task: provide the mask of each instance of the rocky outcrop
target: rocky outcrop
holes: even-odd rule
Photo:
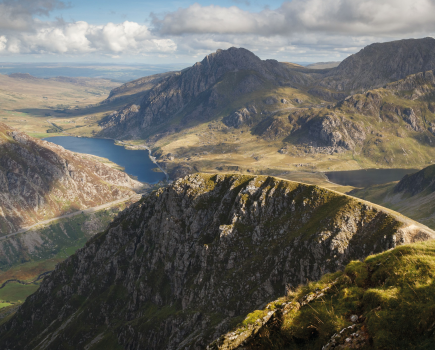
[[[435,39],[429,37],[422,39],[410,39],[395,41],[384,43],[375,43],[366,47],[359,52],[350,56],[341,62],[339,66],[330,70],[318,84],[329,89],[349,92],[370,89],[383,86],[388,83],[402,79],[412,74],[429,71],[435,69]]]
[[[426,95],[434,90],[435,82],[435,78],[434,71],[432,70],[410,75],[403,79],[393,83],[388,84],[385,88],[399,94],[399,96],[407,99],[414,100],[418,99]]]
[[[349,261],[394,247],[402,242],[399,230],[410,225],[399,218],[349,197],[314,186],[310,186],[263,176],[196,174],[178,180],[169,187],[159,189],[124,211],[111,225],[107,231],[91,239],[86,246],[58,266],[52,274],[45,278],[39,290],[31,296],[10,320],[1,327],[0,347],[10,349],[36,349],[87,348],[118,343],[122,349],[202,349],[230,328],[237,318],[285,293],[287,288],[319,278],[322,274],[340,269]],[[415,229],[432,236],[433,232],[417,225]]]
[[[309,134],[319,145],[337,148],[341,147],[347,150],[354,150],[356,145],[361,145],[365,139],[366,135],[363,127],[344,118],[340,118],[333,113],[331,113],[323,117],[314,119],[310,124],[309,129]]]
[[[226,126],[231,127],[238,128],[246,124],[252,124],[254,120],[252,119],[256,116],[257,112],[255,106],[250,106],[246,108],[244,108],[234,112],[226,117],[224,117],[222,121]]]
[[[134,193],[133,188],[140,187],[141,183],[131,179],[127,174],[109,167],[93,160],[88,156],[74,153],[52,143],[33,138],[4,124],[0,124],[0,231],[2,235],[17,231],[21,228],[35,223],[71,212],[113,201],[130,196]]]

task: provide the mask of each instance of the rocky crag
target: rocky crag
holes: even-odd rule
[[[10,128],[4,124],[0,124],[0,231],[2,236],[17,231],[21,228],[32,225],[38,222],[68,213],[124,198],[134,194],[133,188],[140,188],[141,183],[133,180],[126,174],[95,161],[86,155],[76,154],[54,144],[34,138]]]
[[[435,237],[434,232],[412,221],[343,195],[320,188],[263,176],[219,175],[196,174],[178,180],[170,186],[152,193],[120,214],[106,231],[94,237],[78,252],[59,265],[9,321],[0,328],[0,347],[10,349],[57,349],[61,348],[100,349],[114,348],[135,349],[201,349],[243,319],[246,314],[256,308],[260,308],[299,284],[318,279],[325,273],[337,271],[350,261],[406,243]]]
[[[330,70],[318,84],[321,86],[338,91],[344,91],[353,92],[370,89],[383,86],[388,83],[402,79],[409,75],[435,69],[435,39],[430,37],[422,39],[410,39],[381,43],[375,43],[366,47],[359,52],[348,57],[337,67]]]

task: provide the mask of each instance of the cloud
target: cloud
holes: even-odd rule
[[[126,21],[122,23],[108,23],[104,25],[93,25],[83,21],[71,22],[65,22],[62,18],[55,21],[42,21],[34,16],[48,16],[50,12],[56,9],[68,7],[63,2],[56,0],[0,0],[0,51],[3,55],[26,54],[82,54],[93,53],[110,55],[127,54],[160,53],[170,53],[176,50],[176,45],[172,39],[154,36],[146,26],[133,22]]]
[[[126,21],[119,24],[109,23],[105,25],[91,25],[83,21],[68,23],[61,21],[50,23],[40,23],[36,25],[33,31],[24,32],[17,35],[2,36],[4,40],[3,44],[0,44],[0,49],[3,45],[2,53],[6,53],[15,54],[20,53],[45,54],[49,53],[54,54],[84,54],[88,53],[109,54],[120,54],[165,53],[175,52],[177,45],[170,39],[156,37],[152,35],[146,26],[133,22]]]
[[[203,6],[196,4],[160,15],[151,14],[151,25],[146,25],[130,21],[97,25],[83,21],[69,22],[62,19],[44,20],[53,10],[69,6],[59,0],[0,0],[0,52],[3,56],[21,54],[66,55],[81,55],[125,58],[140,56],[154,57],[155,62],[177,60],[192,62],[219,48],[224,49],[232,46],[243,47],[253,51],[261,57],[298,61],[340,60],[371,43],[411,37],[432,36],[435,31],[435,0],[305,0],[296,0],[285,2],[277,9],[266,8],[259,12],[244,10],[236,6],[224,7],[216,5]],[[244,0],[231,0],[236,4],[248,3]]]
[[[153,23],[157,31],[164,35],[177,35],[205,33],[214,34],[254,34],[264,36],[301,34],[308,33],[322,33],[354,35],[375,35],[379,36],[417,33],[435,30],[435,21],[433,15],[435,11],[435,0],[359,0],[294,0],[290,2],[284,2],[281,7],[275,10],[266,9],[260,12],[251,12],[243,10],[235,6],[229,7],[223,7],[215,5],[203,6],[196,3],[186,8],[181,8],[165,15],[161,18],[154,16]]]
[[[51,11],[68,7],[64,2],[56,0],[0,0],[0,30],[6,30],[23,31],[32,30],[33,26],[35,23],[34,15],[44,16],[48,16]]]

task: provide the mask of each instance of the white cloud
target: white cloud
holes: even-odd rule
[[[284,2],[281,7],[275,10],[266,9],[258,13],[246,11],[234,6],[228,8],[214,5],[206,6],[194,4],[186,8],[181,8],[160,18],[154,16],[153,22],[159,32],[166,35],[178,35],[198,33],[223,34],[255,34],[263,36],[284,35],[312,32],[353,35],[392,35],[416,33],[435,30],[435,0],[359,0],[294,0],[290,2]]]
[[[296,0],[285,2],[277,9],[265,9],[259,12],[245,11],[236,6],[224,7],[215,5],[205,6],[197,4],[158,16],[152,15],[152,26],[129,21],[97,25],[83,21],[67,22],[61,19],[54,21],[44,21],[34,17],[47,15],[55,8],[65,7],[64,3],[57,0],[0,0],[0,52],[2,56],[24,54],[101,56],[120,59],[134,57],[155,58],[155,62],[178,60],[188,62],[201,59],[205,55],[219,48],[224,49],[234,46],[247,48],[263,58],[299,61],[340,60],[371,43],[410,37],[431,36],[435,31],[435,0]]]
[[[35,30],[31,32],[26,32],[4,36],[7,39],[6,50],[11,53],[44,53],[67,54],[81,54],[85,53],[116,54],[129,53],[127,54],[154,53],[166,53],[175,51],[177,47],[173,40],[154,36],[145,25],[127,21],[123,23],[117,24],[109,23],[105,25],[98,26],[89,24],[86,22],[81,21],[70,23],[39,23],[35,26]]]
[[[169,38],[162,38],[151,33],[147,26],[133,22],[126,21],[122,23],[108,23],[104,25],[94,25],[83,21],[71,22],[66,22],[61,19],[54,21],[43,21],[35,18],[34,15],[48,15],[53,9],[65,7],[64,3],[57,0],[0,0],[0,51],[3,55],[8,54],[86,54],[91,53],[109,55],[156,53],[170,53],[175,51],[177,47],[173,40]]]
[[[5,36],[0,36],[0,52],[4,51],[6,48],[6,46],[7,40]]]

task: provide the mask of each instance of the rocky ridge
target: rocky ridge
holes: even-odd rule
[[[140,188],[142,184],[132,179],[126,174],[93,160],[88,156],[71,152],[49,142],[33,138],[4,124],[0,124],[0,231],[2,236],[41,221],[79,210],[128,197],[134,194],[133,188]]]
[[[410,39],[381,43],[375,43],[366,47],[359,52],[350,56],[340,63],[338,67],[332,69],[320,80],[318,84],[329,89],[340,91],[356,92],[383,86],[388,83],[402,79],[409,75],[435,69],[435,39],[428,37],[423,39]]]
[[[273,60],[262,60],[246,49],[233,47],[227,50],[218,50],[191,67],[172,74],[150,89],[136,103],[128,105],[102,120],[100,124],[102,128],[101,135],[116,137],[131,137],[135,138],[152,133],[157,126],[165,125],[170,129],[170,125],[166,125],[175,117],[182,117],[184,125],[192,120],[207,121],[214,118],[218,112],[236,99],[256,91],[263,90],[271,86],[294,85],[303,84],[313,78],[297,71],[293,71],[277,61]],[[125,89],[125,86],[117,89]],[[134,113],[130,112],[134,109]]]
[[[400,181],[394,188],[394,193],[405,193],[414,196],[423,192],[425,195],[429,195],[435,192],[435,165],[427,167],[420,171],[409,175],[405,175]]]
[[[120,214],[107,231],[96,236],[74,255],[58,266],[52,274],[45,278],[41,286],[0,330],[0,347],[11,349],[45,349],[72,348],[102,349],[117,343],[124,349],[201,349],[244,317],[251,309],[261,307],[302,282],[319,279],[322,274],[341,269],[347,262],[409,242],[435,237],[434,232],[420,225],[346,196],[320,188],[263,176],[221,175],[196,174],[178,180],[170,186],[152,193]]]

